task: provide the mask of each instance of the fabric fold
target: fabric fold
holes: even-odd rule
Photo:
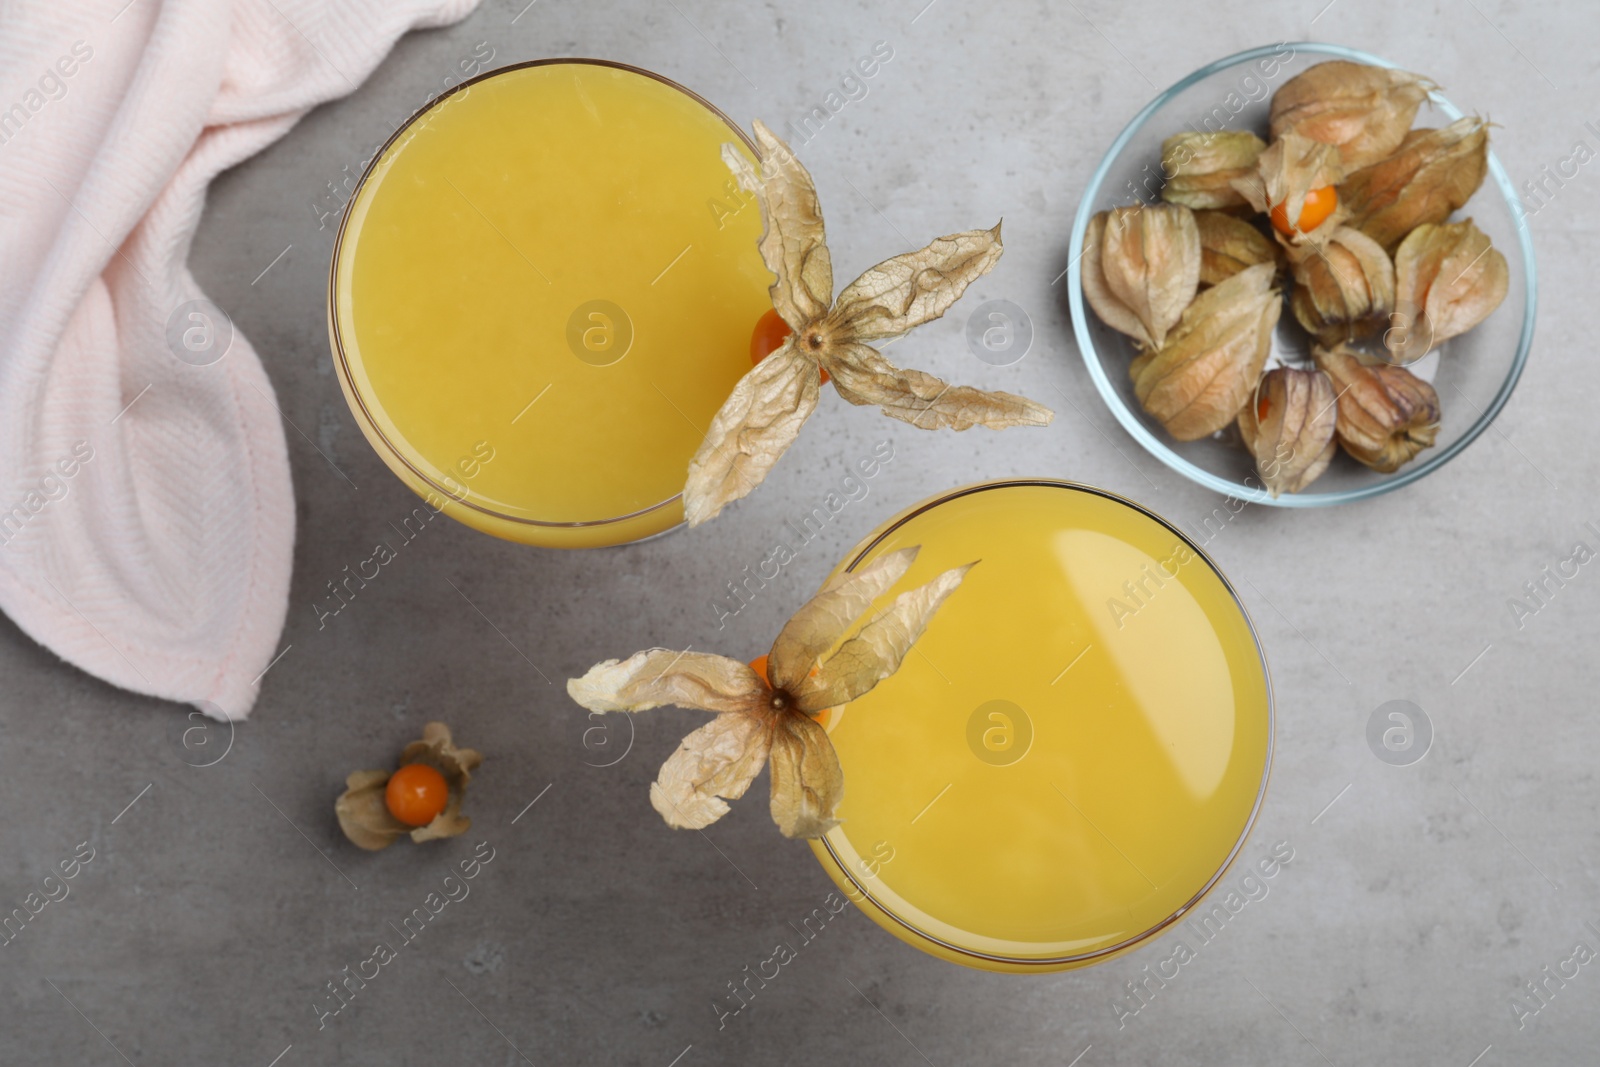
[[[261,673],[277,654],[288,598],[296,518],[285,433],[274,390],[253,347],[207,299],[185,263],[211,178],[283,136],[310,108],[353,91],[408,29],[447,25],[468,15],[478,0],[107,0],[98,4],[39,0],[8,6],[0,45],[0,606],[26,633],[71,663],[125,689],[193,704],[214,717],[243,718],[255,702]]]

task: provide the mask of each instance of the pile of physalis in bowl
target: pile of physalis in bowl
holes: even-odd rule
[[[1439,395],[1413,368],[1422,357],[1482,322],[1504,300],[1510,283],[1507,261],[1470,217],[1450,221],[1481,186],[1488,166],[1488,122],[1467,116],[1440,128],[1410,127],[1434,85],[1423,76],[1339,59],[1311,66],[1283,84],[1271,99],[1268,142],[1248,130],[1181,131],[1162,142],[1163,202],[1115,208],[1092,217],[1082,252],[1082,288],[1088,303],[1108,326],[1132,338],[1138,353],[1129,367],[1140,406],[1178,441],[1196,441],[1234,425],[1270,495],[1301,492],[1327,469],[1339,447],[1376,472],[1392,473],[1434,443],[1441,417]],[[1308,359],[1269,359],[1286,297],[1291,316],[1309,334]]]

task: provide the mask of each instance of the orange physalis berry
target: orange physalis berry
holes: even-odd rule
[[[751,335],[750,350],[752,365],[757,364],[779,348],[793,332],[789,325],[784,321],[775,309],[771,309],[760,317]],[[824,369],[821,373],[821,384],[827,384],[830,379],[828,372]]]
[[[1277,231],[1287,237],[1293,236],[1295,232],[1305,234],[1317,228],[1332,215],[1338,203],[1337,190],[1333,185],[1310,190],[1306,195],[1296,227],[1290,227],[1285,202],[1272,206],[1270,214],[1271,223]]]
[[[440,772],[431,766],[419,763],[402,766],[389,778],[385,793],[385,804],[391,814],[402,823],[413,827],[427,825],[445,809],[448,801],[448,786]]]

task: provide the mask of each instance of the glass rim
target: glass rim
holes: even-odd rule
[[[1263,644],[1249,612],[1232,583],[1209,555],[1181,530],[1146,506],[1114,492],[1083,483],[1051,478],[1006,478],[970,484],[930,497],[897,516],[852,553],[842,571],[851,573],[882,541],[916,517],[961,497],[996,489],[1028,487],[1063,489],[1090,494],[1137,511],[1177,536],[1219,579],[1242,616],[1256,649],[1265,686],[1267,721],[1266,745],[1258,791],[1236,839],[1220,866],[1186,902],[1158,923],[1115,944],[1088,952],[1048,957],[1022,957],[988,953],[952,943],[922,929],[879,900],[856,878],[825,835],[817,840],[826,850],[835,868],[878,911],[915,936],[963,957],[1015,966],[1053,968],[1108,959],[1148,941],[1183,919],[1212,891],[1232,867],[1255,826],[1267,792],[1275,748],[1276,716],[1272,679]]]
[[[369,443],[382,442],[382,451],[439,496],[494,519],[532,527],[566,529],[602,527],[631,521],[682,502],[682,489],[665,500],[616,517],[571,521],[541,520],[514,515],[475,502],[439,482],[418,467],[387,435],[372,415],[366,393],[357,387],[351,372],[340,325],[337,280],[351,215],[350,207],[362,193],[380,162],[400,136],[454,95],[486,80],[529,68],[557,65],[583,65],[617,69],[652,79],[687,96],[723,122],[759,162],[763,157],[758,145],[733,119],[703,96],[668,77],[642,67],[611,60],[586,57],[548,57],[509,64],[480,73],[453,86],[412,113],[374,153],[354,186],[341,217],[330,257],[327,303],[335,369],[365,431],[370,429]]]
[[[1283,508],[1304,508],[1329,506],[1374,498],[1413,483],[1453,459],[1484,432],[1507,403],[1529,358],[1537,312],[1537,272],[1531,233],[1511,179],[1491,147],[1488,151],[1488,170],[1507,205],[1515,229],[1523,267],[1523,319],[1512,363],[1496,394],[1462,436],[1423,461],[1372,484],[1340,491],[1273,496],[1262,487],[1253,487],[1221,477],[1180,456],[1170,445],[1159,438],[1130,410],[1105,373],[1089,330],[1083,297],[1079,254],[1068,265],[1068,303],[1080,354],[1101,397],[1122,426],[1150,454],[1191,481],[1235,499]],[[1344,46],[1314,41],[1283,42],[1238,52],[1205,65],[1164,90],[1140,110],[1111,143],[1084,190],[1071,234],[1069,248],[1081,250],[1096,198],[1110,170],[1132,137],[1159,108],[1200,80],[1254,59],[1277,55],[1282,47],[1397,70],[1398,65],[1384,58]],[[1429,101],[1452,121],[1466,114],[1436,90],[1429,93]]]

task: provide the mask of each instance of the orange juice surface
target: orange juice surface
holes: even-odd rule
[[[901,938],[942,958],[995,970],[1050,970],[1086,964],[1129,948],[1186,910],[1217,879],[1244,838],[1263,792],[1271,745],[1270,687],[1252,627],[1225,581],[1186,539],[1151,515],[1112,496],[1064,483],[1010,482],[959,490],[892,519],[845,562],[853,568],[903,546],[923,546],[913,569],[881,603],[953,566],[981,558],[892,678],[824,720],[844,769],[843,824],[812,846],[837,883],[868,915]]]
[[[377,157],[349,205],[334,258],[330,295],[330,325],[340,378],[359,424],[387,464],[416,491],[478,529],[538,545],[579,546],[629,541],[678,524],[687,466],[713,416],[748,366],[751,328],[768,308],[770,278],[756,250],[762,224],[758,204],[734,185],[719,153],[728,141],[753,158],[741,135],[704,101],[645,72],[594,62],[554,61],[504,69],[468,83],[415,117]]]

